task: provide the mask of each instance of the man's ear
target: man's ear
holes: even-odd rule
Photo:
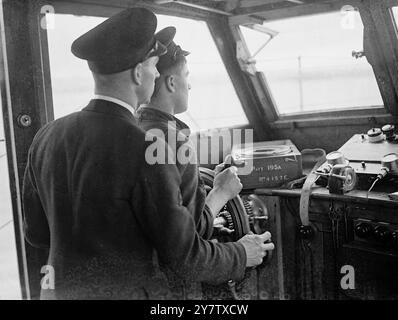
[[[166,76],[165,81],[165,83],[167,90],[174,93],[176,89],[175,88],[175,79],[173,75],[168,75],[170,76]]]
[[[142,83],[142,74],[143,68],[142,63],[138,63],[132,70],[131,75],[133,82],[137,85],[141,85]]]

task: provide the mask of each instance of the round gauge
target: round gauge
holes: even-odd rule
[[[341,164],[348,164],[348,159],[347,161],[341,151],[333,151],[326,155],[327,162],[332,165]]]
[[[398,173],[398,154],[394,153],[391,153],[384,156],[381,161],[382,166],[389,169],[389,171],[394,173]]]
[[[388,154],[383,157],[382,162],[393,162],[398,160],[398,154],[392,153],[390,154]]]
[[[246,148],[242,150],[235,152],[235,158],[241,160],[254,159],[258,159],[271,156],[282,155],[290,153],[292,151],[290,146],[284,145],[276,145],[272,146],[255,146],[250,148]]]

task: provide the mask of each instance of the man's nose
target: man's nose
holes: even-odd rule
[[[156,72],[155,70],[155,78],[159,78],[160,77],[160,73],[158,72],[157,68],[155,68]]]
[[[192,84],[188,83],[188,89],[191,90],[191,85]]]

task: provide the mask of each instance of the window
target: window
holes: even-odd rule
[[[247,124],[248,122],[224,65],[205,22],[168,16],[158,15],[158,29],[171,25],[176,27],[177,31],[174,41],[191,54],[187,57],[190,74],[190,81],[192,88],[190,92],[188,111],[178,117],[188,124],[193,131],[223,127]]]
[[[105,20],[104,18],[81,16],[80,17],[69,15],[55,14],[53,27],[47,30],[49,49],[51,80],[53,98],[54,114],[55,119],[71,113],[80,110],[87,105],[89,100],[93,97],[94,91],[94,83],[86,61],[76,58],[71,52],[71,46],[73,41],[81,35]]]
[[[158,30],[171,25],[177,28],[175,40],[180,46],[191,53],[188,57],[188,65],[190,72],[190,80],[191,86],[188,111],[177,116],[188,124],[193,131],[205,130],[214,128],[247,124],[248,122],[224,65],[205,22],[162,15],[158,15]],[[54,28],[48,30],[49,51],[54,110],[54,116],[57,118],[81,109],[85,106],[93,94],[93,81],[89,70],[85,61],[78,59],[71,53],[70,48],[73,41],[79,36],[104,20],[104,18],[90,17],[79,17],[71,15],[55,14]]]
[[[261,46],[269,40],[268,44],[254,57],[257,70],[264,72],[277,108],[280,114],[315,111],[325,111],[359,107],[371,107],[384,105],[372,69],[365,57],[357,59],[353,57],[353,51],[359,52],[363,51],[363,26],[359,13],[350,6],[345,11],[302,17],[297,17],[266,23],[262,26],[278,33],[270,40],[270,35],[244,27],[240,28],[252,56]]]
[[[391,8],[393,15],[396,26],[398,27],[397,23],[398,21],[398,6],[393,7]]]
[[[13,213],[11,203],[11,196],[10,191],[8,167],[4,137],[3,122],[2,112],[0,110],[0,300],[17,299],[21,299],[21,291],[19,279],[16,244],[15,243],[15,239],[13,219]]]

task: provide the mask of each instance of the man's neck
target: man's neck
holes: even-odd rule
[[[152,99],[150,103],[147,106],[164,112],[174,116],[175,114],[174,109],[174,105],[167,100],[169,99],[160,99],[154,98],[156,99]]]
[[[105,96],[117,99],[122,101],[129,105],[135,110],[137,109],[138,105],[138,100],[133,93],[124,93],[120,91],[114,90],[100,90],[96,89],[95,91],[95,95]]]

